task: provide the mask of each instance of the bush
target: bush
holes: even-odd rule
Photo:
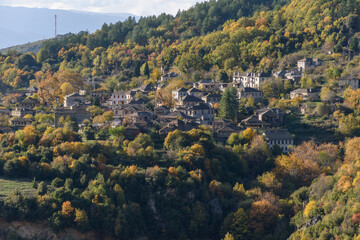
[[[61,187],[64,185],[64,181],[61,179],[57,177],[58,178],[53,179],[52,183],[51,184],[52,186],[56,188]]]

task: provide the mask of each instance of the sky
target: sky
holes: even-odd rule
[[[130,13],[138,16],[157,15],[164,12],[171,14],[176,14],[179,8],[180,10],[187,9],[201,0],[34,0],[0,0],[0,5],[4,6],[23,7],[29,7],[57,9],[69,10],[86,11],[104,13]]]

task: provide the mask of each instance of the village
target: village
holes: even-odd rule
[[[231,82],[220,82],[213,80],[203,80],[192,83],[185,83],[183,87],[172,90],[171,95],[171,106],[166,106],[161,99],[157,99],[157,91],[162,89],[169,80],[181,77],[178,73],[164,71],[160,81],[154,86],[148,83],[136,88],[111,92],[96,89],[103,80],[93,78],[85,80],[86,84],[93,86],[91,91],[83,90],[64,96],[63,101],[57,100],[57,106],[50,112],[44,110],[39,101],[33,97],[39,90],[35,87],[30,87],[26,89],[8,91],[3,99],[10,96],[10,102],[7,107],[0,107],[0,115],[8,117],[9,125],[0,127],[0,133],[14,132],[19,129],[32,124],[35,115],[39,113],[53,115],[53,126],[56,127],[67,118],[77,123],[80,134],[86,125],[83,121],[92,119],[89,108],[95,104],[90,99],[96,99],[96,105],[106,112],[113,112],[110,120],[100,123],[92,122],[92,127],[99,129],[106,126],[110,127],[125,126],[124,136],[133,140],[140,132],[149,134],[153,131],[157,132],[161,138],[165,138],[169,133],[175,130],[186,131],[204,126],[212,131],[214,140],[224,142],[234,133],[239,133],[248,128],[257,129],[265,138],[271,149],[276,145],[280,147],[281,151],[286,154],[294,144],[293,136],[284,126],[284,118],[287,112],[277,108],[269,108],[264,102],[262,88],[263,83],[275,78],[298,83],[306,71],[312,70],[321,65],[322,61],[318,59],[306,58],[297,61],[297,68],[290,71],[281,70],[270,74],[262,73],[245,73],[233,72]],[[252,114],[240,119],[225,119],[220,117],[219,108],[223,93],[230,87],[236,88],[238,101],[250,99],[257,107]],[[299,88],[292,91],[286,97],[292,100],[298,99],[302,102],[315,102],[320,101],[321,86],[313,88]],[[339,90],[344,89],[349,86],[356,90],[359,86],[360,81],[357,77],[346,75],[339,80]],[[331,100],[336,103],[342,102],[342,98],[337,96]],[[306,105],[300,105],[299,110],[304,114]]]

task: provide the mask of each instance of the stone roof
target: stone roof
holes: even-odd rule
[[[183,102],[199,102],[199,103],[204,101],[196,97],[191,95],[187,95],[183,100]]]
[[[280,114],[284,114],[284,113],[281,109],[275,108],[260,108],[262,109],[255,110],[255,113],[259,115],[266,114],[264,113]]]
[[[160,109],[169,110],[170,108],[166,106],[162,105],[156,108],[155,109],[155,110]]]
[[[240,88],[239,91],[242,92],[261,92],[261,91],[254,88],[246,87],[244,88]]]
[[[187,91],[187,92],[191,93],[192,92],[202,92],[202,91],[196,88],[192,88]]]
[[[15,122],[33,122],[33,120],[32,119],[24,118],[16,118],[10,121]]]
[[[219,94],[210,93],[204,96],[202,97],[205,98],[221,98],[221,95]]]
[[[256,124],[263,124],[264,122],[259,120],[257,116],[253,115],[247,118],[242,120],[243,123],[247,124],[251,123]]]
[[[189,110],[208,110],[212,108],[207,104],[201,103],[197,105],[195,105],[193,106],[188,109]]]
[[[321,91],[321,88],[320,87],[317,87],[313,88],[301,88],[291,91],[291,93],[305,94],[310,93],[317,93]]]
[[[197,83],[203,84],[207,84],[214,83],[214,81],[212,80],[202,80]]]
[[[6,108],[0,108],[0,113],[6,113],[6,114],[10,113],[10,110]]]
[[[236,132],[236,130],[230,127],[226,126],[226,127],[218,129],[216,132]]]
[[[189,91],[185,88],[181,88],[183,87],[180,88],[173,91],[176,92],[186,92]]]
[[[269,140],[293,140],[292,136],[291,135],[288,131],[287,129],[267,129],[269,130],[264,130],[264,131],[263,135]]]
[[[174,72],[170,72],[168,73],[167,73],[161,76],[163,77],[167,77],[174,78],[179,76],[180,75]]]
[[[355,76],[347,74],[348,75],[345,75],[338,80],[341,81],[356,81],[360,79]]]
[[[135,100],[134,100],[128,103],[130,105],[137,105],[146,104],[149,102],[145,100],[140,98],[141,99]]]

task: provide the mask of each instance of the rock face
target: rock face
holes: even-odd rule
[[[79,232],[74,229],[66,229],[58,233],[54,233],[52,229],[45,223],[19,222],[21,221],[7,222],[0,220],[0,239],[7,239],[10,235],[15,235],[23,239],[40,240],[62,240],[73,239],[86,240],[84,239],[94,240],[98,239],[94,233],[88,233],[84,234]],[[112,239],[104,237],[103,239]]]

